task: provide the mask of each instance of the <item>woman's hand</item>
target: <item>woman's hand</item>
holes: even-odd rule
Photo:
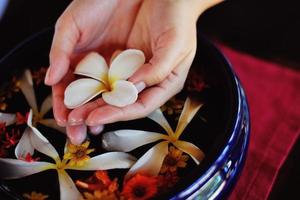
[[[94,0],[86,1],[74,0],[57,22],[56,28],[50,55],[50,65],[45,82],[49,85],[53,85],[53,103],[54,115],[59,125],[67,126],[68,135],[73,143],[79,143],[84,140],[86,132],[85,124],[91,127],[91,131],[95,133],[100,132],[104,124],[120,121],[130,120],[147,116],[151,112],[163,104],[182,89],[196,50],[196,22],[199,15],[206,9],[221,0],[189,0],[191,1],[181,0],[176,1],[166,0],[123,1],[119,0]],[[140,91],[148,87],[139,94],[139,98],[134,104],[121,108],[105,104],[101,98],[70,111],[64,105],[63,101],[65,88],[74,78],[72,73],[73,69],[68,66],[74,66],[83,53],[94,49],[108,59],[116,49],[125,49],[133,48],[142,50],[145,54],[148,62],[137,71],[130,79]]]

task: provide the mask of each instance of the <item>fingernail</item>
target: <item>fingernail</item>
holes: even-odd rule
[[[87,134],[87,127],[84,125],[78,125],[76,126],[68,126],[67,129],[67,133],[72,144],[76,145],[80,145],[85,139]]]
[[[146,84],[143,82],[139,82],[135,84],[135,86],[138,91],[138,93],[139,93],[145,89],[146,88]]]
[[[99,134],[103,131],[104,127],[104,125],[99,125],[97,126],[92,126],[88,128],[90,128],[90,132],[94,135],[98,135]]]
[[[45,78],[45,84],[49,85],[50,83],[50,74],[51,68],[50,66],[47,70]]]

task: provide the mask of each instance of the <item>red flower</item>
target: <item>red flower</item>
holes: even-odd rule
[[[124,199],[133,200],[144,200],[152,198],[156,195],[157,191],[157,178],[155,177],[150,177],[138,174],[136,175],[126,182],[123,188],[122,195],[126,198]]]
[[[27,122],[28,117],[29,113],[27,112],[24,117],[21,113],[17,112],[16,115],[16,123],[17,125],[26,124]]]
[[[3,147],[8,149],[9,148],[10,148],[16,145],[18,142],[20,138],[20,135],[18,131],[12,130],[12,132],[11,133],[7,132],[5,134],[5,140],[3,142]]]
[[[40,158],[39,157],[35,158],[34,159],[30,153],[27,153],[25,157],[25,158],[20,157],[20,158],[18,159],[23,160],[27,162],[34,162],[39,160]]]

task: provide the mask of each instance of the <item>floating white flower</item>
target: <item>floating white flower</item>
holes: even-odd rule
[[[38,125],[38,123],[43,125],[57,130],[61,132],[65,132],[65,128],[58,126],[56,122],[53,118],[44,118],[45,115],[51,110],[52,106],[52,98],[50,94],[43,102],[39,111],[38,107],[35,94],[33,86],[33,82],[31,72],[27,69],[19,80],[20,82],[19,86],[29,105],[31,109],[28,116],[27,123],[28,127],[25,130],[19,142],[16,147],[15,152],[16,157],[20,159],[25,158],[28,153],[31,155],[33,154],[34,150],[30,140],[31,135],[38,132],[29,130]],[[13,125],[16,121],[16,114],[6,113],[0,113],[0,122],[4,122],[6,126]]]
[[[109,68],[104,58],[96,52],[92,52],[82,59],[76,67],[74,73],[80,75],[86,76],[91,78],[82,78],[73,82],[66,88],[65,93],[64,102],[67,107],[71,109],[78,107],[86,103],[98,95],[102,93],[102,97],[105,102],[111,105],[122,107],[133,103],[137,100],[138,92],[134,84],[126,80],[136,72],[138,68],[142,66],[145,61],[145,57],[142,51],[133,49],[130,49],[123,51],[113,59]]]
[[[21,158],[25,158],[27,154],[33,155],[34,149],[30,139],[32,134],[39,133],[36,131],[30,129],[36,129],[34,128],[38,123],[43,125],[57,130],[61,132],[65,132],[65,128],[58,126],[55,120],[51,118],[44,119],[44,116],[51,110],[52,106],[52,98],[50,94],[43,102],[39,111],[38,107],[35,94],[33,86],[32,76],[30,70],[26,70],[20,80],[20,84],[19,86],[22,92],[31,108],[28,116],[27,123],[28,127],[25,130],[19,142],[16,147],[15,152],[16,157],[20,159]],[[42,136],[39,137],[43,138]]]
[[[102,144],[105,149],[110,150],[115,150],[119,151],[128,152],[135,149],[140,146],[160,140],[164,140],[153,147],[144,154],[131,168],[127,174],[127,178],[137,173],[142,173],[147,175],[156,176],[159,172],[162,165],[164,159],[168,153],[168,144],[170,143],[182,151],[186,153],[192,157],[196,164],[200,164],[200,161],[204,158],[204,154],[198,147],[193,144],[189,142],[179,140],[180,135],[181,135],[186,127],[195,115],[202,105],[195,101],[191,101],[188,97],[185,102],[183,110],[180,116],[176,130],[174,132],[161,111],[159,109],[155,111],[151,114],[148,117],[162,126],[167,133],[167,135],[158,133],[138,130],[119,130],[106,133],[103,136]]]
[[[135,162],[135,158],[130,155],[126,153],[120,152],[112,152],[106,153],[90,158],[86,154],[90,153],[93,150],[87,149],[87,143],[86,143],[78,148],[80,152],[72,157],[68,155],[66,159],[61,160],[56,150],[51,144],[35,127],[26,130],[35,132],[34,134],[30,134],[31,143],[36,150],[52,158],[56,162],[54,163],[44,162],[40,161],[36,161],[26,162],[26,161],[8,158],[0,158],[0,179],[16,179],[28,176],[37,173],[48,170],[53,169],[57,170],[60,189],[60,200],[70,199],[74,200],[83,199],[80,193],[77,189],[71,177],[67,174],[66,170],[106,170],[120,168],[129,168]],[[68,143],[66,143],[65,151],[65,155],[70,154],[70,151],[75,154],[74,147],[68,150]],[[82,157],[82,162],[77,162],[71,162],[74,156]]]

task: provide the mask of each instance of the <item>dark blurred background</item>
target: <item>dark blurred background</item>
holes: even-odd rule
[[[298,70],[300,70],[300,58],[299,54],[300,50],[300,3],[296,0],[275,1],[273,0],[230,0],[211,9],[203,14],[198,23],[198,30],[214,40],[221,42],[233,48],[253,55],[265,59],[282,64],[286,67]],[[5,2],[9,2],[0,22],[0,58],[3,56],[17,44],[27,37],[47,27],[54,25],[56,20],[71,0],[0,0],[0,11]],[[274,188],[269,199],[294,199],[299,193],[297,191],[300,181],[300,142],[294,148],[278,177]]]

